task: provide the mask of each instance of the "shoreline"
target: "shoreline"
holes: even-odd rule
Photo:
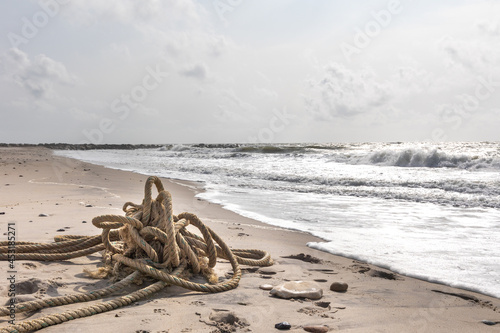
[[[426,270],[422,262],[425,262],[425,258],[411,266],[404,263],[408,261],[393,260],[392,256],[381,256],[381,250],[377,251],[378,246],[371,248],[358,240],[354,247],[358,250],[360,246],[362,251],[344,251],[345,247],[334,246],[334,238],[332,238],[333,232],[325,236],[322,229],[314,228],[314,221],[310,224],[301,222],[295,223],[288,220],[295,221],[295,216],[288,215],[289,219],[281,218],[272,211],[270,215],[266,216],[261,214],[261,209],[266,210],[266,207],[256,205],[249,208],[244,201],[244,196],[236,194],[236,198],[231,195],[231,198],[227,196],[227,192],[219,190],[211,190],[209,184],[211,181],[202,175],[197,178],[190,176],[191,181],[184,179],[182,173],[178,174],[178,166],[175,166],[172,172],[156,168],[152,168],[164,176],[180,184],[184,182],[192,182],[193,186],[199,186],[200,190],[196,192],[199,198],[216,204],[220,204],[223,208],[234,212],[239,215],[270,225],[281,227],[288,230],[303,231],[320,239],[316,242],[308,242],[307,245],[315,249],[339,256],[372,264],[379,267],[387,269],[402,275],[434,283],[451,286],[465,290],[475,292],[497,298],[500,298],[500,292],[495,282],[496,275],[492,274],[489,278],[487,273],[473,275],[477,278],[471,278],[473,272],[467,272],[467,268],[457,268],[464,264],[464,258],[470,258],[471,254],[464,253],[458,254],[456,258],[446,261],[440,260],[438,253],[431,256],[441,264],[435,264],[432,270]],[[134,159],[133,166],[119,163],[109,162],[114,160],[103,159],[97,156],[96,160],[91,157],[89,162],[109,167],[113,169],[129,171],[149,176],[147,169],[152,170],[151,166],[143,166]],[[82,152],[73,151],[68,154],[63,150],[54,150],[54,154],[61,156],[80,159],[87,160],[88,156]],[[111,156],[117,155],[125,158],[129,153],[125,150],[119,150],[110,152]],[[153,155],[153,158],[160,157],[153,153],[159,150],[156,149],[152,149],[150,154],[148,150],[141,152],[137,152],[138,156],[147,155]],[[479,271],[483,267],[494,263],[491,258],[483,265],[471,268]],[[475,242],[471,242],[469,248],[476,248],[481,243],[477,241],[481,237],[476,237]],[[396,248],[391,245],[389,245],[388,252],[398,251],[405,244],[400,244],[401,246]],[[348,233],[343,233],[335,236],[341,242],[343,237],[348,237]],[[340,196],[338,201],[341,202],[354,196]],[[423,213],[419,210],[413,212],[412,217],[417,217]],[[468,275],[463,281],[458,277],[466,271]],[[395,203],[396,206],[386,211],[402,209],[398,207],[400,203]],[[372,237],[366,240],[368,244],[379,237]],[[262,203],[266,201],[262,199],[262,193],[256,193],[260,196],[259,201]],[[447,248],[451,248],[453,246],[460,247],[459,243],[455,243]],[[258,199],[255,195],[250,194],[251,200]],[[103,149],[99,154],[109,155]],[[422,203],[417,200],[418,205],[426,205],[426,203]],[[373,250],[375,255],[366,255]],[[392,202],[391,200],[387,201],[385,198],[380,201],[387,202]],[[490,242],[490,248],[494,248],[493,242]],[[401,206],[406,204],[405,200],[402,200]],[[382,199],[376,196],[373,200]],[[194,145],[204,147],[209,145]],[[170,178],[175,175],[180,178]],[[479,221],[482,217],[475,217]],[[403,218],[402,213],[398,218]],[[491,218],[492,222],[497,218]],[[422,239],[421,241],[425,242],[428,240]],[[393,240],[387,240],[389,244]],[[208,183],[200,180],[205,179]],[[216,149],[220,145],[215,145]],[[428,221],[425,223],[430,223],[433,221]],[[405,258],[410,258],[407,254]],[[272,219],[268,216],[274,216]],[[91,152],[90,156],[94,156]],[[432,247],[432,239],[430,243]],[[453,212],[448,212],[453,215]],[[375,223],[378,221],[371,221]]]
[[[162,178],[165,188],[172,194],[174,214],[185,211],[194,213],[217,233],[233,248],[257,248],[269,251],[276,264],[265,269],[275,273],[267,275],[258,271],[244,273],[239,287],[234,290],[218,294],[203,294],[185,291],[178,287],[170,287],[151,298],[141,301],[139,306],[130,306],[106,313],[57,325],[43,330],[53,332],[119,329],[124,332],[162,332],[167,324],[168,332],[215,332],[214,327],[206,324],[213,309],[227,309],[245,318],[249,326],[235,328],[237,333],[250,329],[254,332],[273,331],[275,322],[287,321],[292,324],[291,332],[303,332],[303,326],[312,324],[329,326],[331,331],[358,332],[380,331],[487,332],[500,330],[500,326],[487,326],[480,320],[500,321],[500,300],[491,296],[400,275],[383,268],[320,251],[306,246],[307,242],[322,240],[307,233],[272,226],[239,215],[218,205],[194,197],[201,189],[195,183]],[[0,151],[0,199],[0,220],[4,234],[7,223],[14,223],[18,232],[16,240],[51,242],[53,236],[64,233],[94,235],[101,233],[90,222],[93,217],[104,214],[123,214],[121,207],[125,201],[141,202],[146,175],[108,168],[53,155],[49,148],[3,147]],[[81,272],[84,267],[91,268],[100,263],[100,254],[93,255],[62,262],[18,261],[17,281],[39,279],[37,291],[21,295],[36,298],[64,294],[70,294],[108,282],[87,279]],[[269,296],[259,285],[266,283],[275,285],[287,280],[318,280],[324,292],[321,301],[330,302],[328,309],[317,306],[311,301],[288,301]],[[329,291],[331,282],[345,282],[350,286],[346,293]],[[301,255],[319,259],[318,263],[284,257]],[[65,307],[43,309],[42,314],[63,312]],[[0,300],[4,302],[6,287],[0,283]],[[0,317],[0,327],[5,327],[4,317]],[[187,326],[176,329],[181,322]],[[140,322],[134,318],[146,318]],[[41,315],[36,313],[30,319]]]

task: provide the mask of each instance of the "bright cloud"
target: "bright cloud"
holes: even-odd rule
[[[337,117],[347,117],[373,111],[387,103],[390,98],[390,94],[391,87],[387,84],[377,81],[373,73],[367,70],[363,70],[356,72],[347,69],[342,65],[334,63],[327,66],[324,70],[324,74],[317,80],[310,82],[310,86],[312,93],[305,98],[305,102],[311,114],[321,120],[323,119],[327,120]]]
[[[29,94],[37,98],[53,98],[55,94],[54,85],[68,85],[73,86],[79,81],[75,76],[69,73],[63,64],[52,59],[43,54],[38,54],[32,59],[24,52],[16,48],[12,48],[2,55],[2,63],[4,67],[4,72],[7,78],[24,88]]]

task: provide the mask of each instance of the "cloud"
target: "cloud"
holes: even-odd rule
[[[222,102],[216,105],[216,109],[212,112],[212,116],[220,122],[226,123],[231,122],[234,124],[248,124],[248,123],[252,116],[256,116],[258,110],[255,106],[245,101],[239,96],[235,92],[233,89],[222,89],[217,92],[217,101]]]
[[[103,32],[96,39],[103,44],[122,43],[127,45],[133,57],[150,57],[166,56],[177,59],[177,65],[181,59],[186,64],[194,62],[203,55],[210,54],[217,56],[223,52],[226,42],[224,38],[213,33],[206,9],[196,1],[190,0],[146,0],[142,1],[128,0],[73,0],[64,7],[63,18],[76,29],[89,29],[89,34],[98,29]],[[140,49],[140,54],[134,52]]]
[[[206,42],[207,44],[208,54],[214,57],[218,57],[222,55],[227,50],[229,43],[225,37],[220,35],[213,35],[211,36],[207,36],[207,40]]]
[[[161,113],[157,110],[159,109],[147,107],[141,104],[138,104],[135,110],[136,111],[142,115],[147,116],[156,116],[160,114]]]
[[[178,0],[163,1],[161,0],[146,0],[142,1],[126,0],[109,0],[105,1],[97,0],[72,0],[68,5],[66,9],[66,14],[71,16],[74,20],[74,24],[89,25],[94,24],[103,20],[109,21],[112,20],[127,24],[144,24],[149,25],[152,23],[157,24],[159,23],[164,26],[184,28],[198,25],[202,20],[200,13],[203,8],[194,1]]]
[[[349,117],[370,111],[387,103],[391,96],[391,89],[389,84],[382,83],[377,81],[373,73],[367,70],[355,71],[348,69],[342,65],[337,63],[332,63],[324,68],[323,72],[319,78],[308,81],[310,93],[304,97],[304,102],[308,111],[314,118],[322,120],[331,120],[336,117]]]
[[[488,35],[496,37],[500,35],[500,23],[498,20],[497,22],[491,21],[481,21],[476,24],[476,26],[479,31]]]
[[[84,111],[80,108],[76,107],[73,107],[68,110],[69,115],[76,120],[80,122],[97,121],[101,118],[97,115],[97,114]]]
[[[54,60],[43,54],[39,54],[31,60],[26,53],[16,48],[10,48],[7,52],[0,56],[3,66],[3,70],[6,76],[19,85],[36,98],[53,98],[56,94],[54,90],[54,85],[66,85],[73,86],[78,82],[78,78],[68,72],[65,66],[61,63]]]
[[[254,87],[255,92],[260,96],[265,98],[278,99],[278,93],[274,90],[266,88],[260,87]]]
[[[208,78],[209,74],[208,67],[204,64],[193,64],[195,65],[188,66],[184,69],[180,71],[180,74],[187,77],[191,77],[200,80],[204,80]]]
[[[465,42],[456,40],[450,36],[445,36],[442,40],[440,44],[441,49],[445,55],[446,65],[450,67],[458,65],[468,69],[473,69],[474,65],[474,60],[470,51],[470,49]]]
[[[404,65],[399,67],[398,67],[394,76],[394,80],[398,83],[398,87],[405,88],[405,92],[408,93],[412,92],[419,93],[429,89],[429,87],[433,85],[434,78],[433,75],[424,69],[419,67],[415,65]]]
[[[497,67],[499,58],[497,50],[500,45],[496,31],[499,27],[491,26],[485,26],[479,25],[477,30],[471,31],[471,36],[463,37],[455,37],[447,35],[442,38],[439,43],[440,50],[444,55],[443,60],[446,67],[450,69],[461,70],[465,70],[473,74],[489,72],[492,68]]]
[[[238,96],[236,94],[233,89],[225,89],[221,91],[221,94],[224,100],[229,102],[232,107],[236,106],[241,110],[247,113],[251,113],[256,111],[256,107],[251,104],[244,101]]]
[[[105,48],[104,52],[107,52],[109,56],[114,57],[120,57],[126,59],[126,61],[130,62],[132,61],[132,57],[129,46],[128,45],[115,43],[114,42],[109,45],[109,46],[107,50]]]

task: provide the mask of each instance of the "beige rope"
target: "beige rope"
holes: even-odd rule
[[[103,230],[100,236],[55,236],[55,242],[48,244],[28,242],[16,242],[16,260],[66,260],[104,250],[103,257],[108,265],[107,271],[115,273],[115,279],[127,271],[133,272],[126,277],[108,287],[85,293],[20,303],[16,304],[16,312],[32,311],[43,308],[97,300],[124,288],[143,276],[153,278],[157,282],[129,294],[86,307],[57,314],[53,314],[1,328],[0,333],[28,332],[75,319],[113,310],[119,307],[128,305],[142,298],[147,297],[170,285],[176,285],[191,290],[203,292],[221,292],[236,288],[241,278],[241,271],[239,264],[258,266],[272,266],[272,259],[267,252],[260,250],[231,249],[221,238],[195,215],[190,213],[183,213],[176,216],[172,214],[172,199],[170,193],[165,190],[159,178],[152,176],[146,182],[144,199],[141,205],[128,202],[123,205],[125,216],[105,215],[95,217],[92,221],[93,225]],[[212,269],[216,264],[218,257],[229,261],[233,271],[231,279],[218,283]],[[187,270],[194,274],[203,273],[210,283],[195,283],[181,277],[182,273]],[[0,260],[8,260],[8,242],[2,241],[0,245]],[[0,306],[0,316],[10,315],[10,308]],[[186,230],[189,225],[197,228],[201,236]],[[156,199],[152,199],[152,188],[154,184],[158,192]]]

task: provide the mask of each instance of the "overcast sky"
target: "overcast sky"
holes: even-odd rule
[[[295,0],[48,0],[34,1],[2,0],[0,14],[0,142],[23,142],[162,143],[416,141],[500,141],[500,1],[422,0],[381,1]]]

